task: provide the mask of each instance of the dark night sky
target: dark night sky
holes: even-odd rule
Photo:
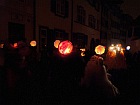
[[[122,5],[121,3],[121,7],[124,12],[125,13],[131,15],[134,19],[138,16],[140,15],[140,0],[124,0],[124,2]]]

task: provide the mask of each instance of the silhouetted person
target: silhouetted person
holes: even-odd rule
[[[112,83],[109,79],[108,76],[109,76],[107,72],[106,68],[104,64],[103,58],[101,57],[99,57],[95,55],[91,57],[90,62],[89,60],[86,66],[84,76],[81,81],[81,86],[84,87],[85,87],[86,91],[87,92],[86,97],[90,99],[88,100],[94,103],[97,103],[95,102],[102,104],[99,102],[107,102],[114,98],[118,94],[118,90]]]
[[[66,55],[61,55],[60,53],[56,51],[54,56],[51,61],[50,74],[49,80],[50,88],[51,92],[50,90],[51,97],[54,97],[50,99],[55,101],[50,101],[53,102],[56,104],[61,103],[61,104],[65,103],[69,104],[78,101],[78,94],[80,81],[83,74],[84,69],[85,65],[85,64],[79,53],[73,52],[71,54],[64,56]]]

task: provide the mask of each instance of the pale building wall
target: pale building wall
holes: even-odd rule
[[[74,17],[73,32],[80,32],[86,35],[88,35],[88,43],[86,47],[89,49],[90,45],[90,42],[92,38],[96,39],[100,39],[100,31],[97,30],[92,28],[88,27],[88,15],[93,15],[97,21],[97,18],[100,22],[100,12],[97,12],[97,10],[95,10],[95,8],[90,5],[87,1],[83,0],[74,0],[73,3],[74,1],[73,5],[74,3],[73,8],[74,16],[72,17]],[[80,24],[76,22],[77,20],[77,6],[80,5],[85,9],[86,13],[86,20],[85,25]]]

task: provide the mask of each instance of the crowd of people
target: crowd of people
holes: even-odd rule
[[[64,55],[60,54],[57,48],[55,48],[51,51],[48,51],[46,47],[40,54],[37,52],[36,47],[29,46],[24,40],[18,42],[16,47],[11,44],[10,42],[6,41],[4,45],[3,49],[0,49],[3,56],[4,57],[0,57],[2,61],[0,67],[0,104],[3,105],[54,105],[62,104],[60,105],[76,104],[85,105],[89,104],[104,105],[112,105],[119,104],[123,103],[123,104],[127,103],[138,104],[138,98],[139,94],[137,93],[139,84],[138,69],[139,69],[140,53],[132,54],[128,51],[124,51],[124,56],[119,56],[120,60],[115,58],[115,63],[110,64],[111,60],[106,57],[99,56],[94,53],[90,53],[90,51],[86,52],[84,57],[80,56],[80,51],[74,48],[72,54]],[[114,64],[118,64],[117,66],[112,65]]]

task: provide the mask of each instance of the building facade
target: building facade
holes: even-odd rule
[[[131,26],[127,27],[129,22],[126,18],[122,18],[124,16],[119,7],[116,3],[109,3],[109,0],[0,0],[0,14],[2,14],[0,18],[1,27],[0,28],[1,35],[0,36],[0,44],[7,38],[12,40],[12,42],[16,42],[21,39],[26,38],[28,44],[32,40],[37,40],[37,47],[38,51],[40,51],[47,47],[50,51],[54,46],[54,41],[57,40],[63,41],[64,40],[70,40],[73,44],[79,48],[85,48],[93,51],[96,45],[101,44],[108,46],[113,43],[115,44],[120,43],[125,46],[126,42],[128,43],[126,36],[132,33],[127,31],[130,30]],[[126,28],[122,28],[123,25]]]
[[[41,50],[43,46],[53,46],[53,42],[56,40],[68,40],[72,41],[73,45],[78,47],[81,48],[85,48],[89,49],[94,45],[91,45],[91,41],[93,42],[100,39],[100,6],[98,2],[98,7],[96,7],[94,2],[91,0],[37,0],[36,11],[36,39],[40,39],[38,40],[39,44],[39,50]]]
[[[0,33],[1,31],[0,39],[0,43],[4,43],[4,40],[8,39],[12,42],[10,43],[14,43],[18,41],[26,38],[28,43],[30,41],[33,39],[33,0],[1,0],[0,3],[0,15],[1,13],[0,20]]]

